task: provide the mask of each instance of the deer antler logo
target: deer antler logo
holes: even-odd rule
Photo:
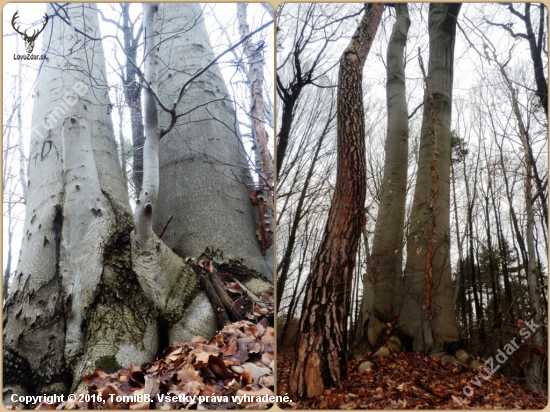
[[[18,11],[16,11],[12,18],[12,26],[17,33],[19,33],[25,42],[25,46],[28,54],[32,53],[36,39],[41,32],[43,31],[47,24],[49,19],[47,14],[44,15],[45,20],[44,20],[42,28],[38,30],[34,30],[31,36],[27,35],[27,29],[23,32],[19,31],[19,24],[16,28],[16,21],[18,17]]]

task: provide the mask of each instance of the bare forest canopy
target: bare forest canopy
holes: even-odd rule
[[[269,4],[127,3],[105,4],[71,3],[8,5],[4,10],[4,158],[3,391],[5,404],[16,408],[33,406],[26,400],[41,395],[93,394],[95,400],[113,390],[122,396],[147,390],[166,395],[169,386],[176,385],[182,394],[199,396],[230,395],[218,389],[234,380],[232,395],[240,397],[234,406],[243,408],[251,403],[264,408],[269,402],[243,401],[241,394],[273,396],[274,347],[273,342],[274,217],[273,118],[272,80],[274,12]],[[87,408],[93,404],[60,402],[59,408]],[[158,360],[153,375],[147,366],[168,353],[171,364]],[[90,375],[114,379],[100,388]],[[176,341],[178,357],[163,350]],[[200,402],[183,402],[196,408]],[[129,407],[128,401],[116,407]]]
[[[341,278],[340,293],[350,295],[345,322],[324,328],[327,333],[346,325],[348,355],[369,367],[374,359],[392,354],[392,363],[397,352],[413,350],[475,368],[518,335],[527,322],[535,320],[541,331],[524,340],[521,355],[510,356],[499,372],[537,393],[546,391],[547,379],[548,228],[547,9],[543,4],[458,4],[443,11],[432,5],[409,3],[406,11],[396,5],[386,5],[363,71],[362,84],[367,177],[364,226],[350,282]],[[339,192],[337,172],[344,154],[340,142],[342,63],[350,49],[365,11],[362,4],[287,4],[277,9],[277,267],[278,349],[284,357],[284,376],[290,376],[288,389],[292,390],[300,345],[295,342],[338,297],[329,294],[322,302],[311,298],[323,285],[318,270],[333,217],[328,218]],[[338,349],[337,342],[320,354],[321,382],[333,382],[333,369],[326,355]],[[326,394],[303,407],[337,407]],[[349,397],[339,404],[362,406]],[[303,315],[317,313],[308,320]]]

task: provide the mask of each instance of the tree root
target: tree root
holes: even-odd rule
[[[378,345],[370,352],[366,354],[363,358],[359,360],[358,368],[358,372],[362,373],[370,371],[373,365],[372,360],[390,356],[393,352],[398,353],[402,352],[402,345],[398,337],[394,335],[389,337],[389,339],[386,334],[380,334],[386,336],[382,341],[384,345]],[[466,367],[475,371],[482,370],[485,366],[484,364],[478,361],[471,355],[463,349],[459,349],[452,355],[445,351],[432,353],[428,356],[432,358],[439,358],[442,362],[446,362]],[[391,330],[389,325],[387,331]]]

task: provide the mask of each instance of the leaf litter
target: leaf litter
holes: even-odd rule
[[[462,366],[449,363],[414,352],[393,354],[388,357],[377,359],[370,370],[359,374],[357,360],[348,362],[347,373],[348,377],[340,388],[328,388],[324,394],[310,399],[278,404],[283,409],[466,409],[543,409],[547,404],[547,398],[533,393],[520,384],[496,372],[487,380],[480,378],[477,372]],[[277,355],[277,390],[279,396],[288,392],[288,385],[293,360],[291,356]],[[472,388],[473,392],[463,389],[468,386]]]
[[[274,396],[274,358],[273,295],[263,292],[256,302],[244,297],[245,319],[228,324],[211,340],[198,336],[187,342],[175,342],[165,349],[155,362],[142,365],[131,365],[129,369],[123,369],[111,374],[98,370],[84,377],[82,381],[86,388],[84,392],[77,395],[77,400],[50,404],[43,402],[34,405],[32,409],[90,409],[105,410],[128,409],[155,409],[162,410],[185,409],[268,409],[273,403],[263,402],[257,397]],[[239,295],[241,303],[245,294],[237,282],[225,284],[228,291]],[[145,394],[149,395],[151,401],[142,401]]]

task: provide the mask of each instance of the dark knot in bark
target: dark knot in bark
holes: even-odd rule
[[[146,203],[144,208],[145,212],[147,215],[151,215],[153,210],[153,208],[152,204],[148,202],[149,203]]]

